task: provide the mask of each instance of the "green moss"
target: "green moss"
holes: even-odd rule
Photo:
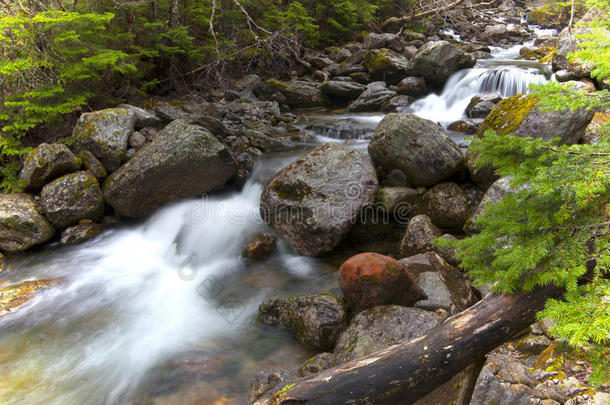
[[[395,68],[395,64],[392,59],[401,57],[393,51],[386,49],[378,49],[376,50],[372,50],[366,53],[363,58],[364,63],[368,70],[372,73],[379,71],[391,70]]]
[[[517,130],[521,124],[523,120],[528,114],[538,104],[538,99],[531,96],[521,95],[517,95],[503,100],[493,109],[480,126],[476,134],[477,137],[482,137],[487,130],[494,130],[497,134],[502,135],[510,134]]]
[[[292,184],[288,184],[276,179],[273,181],[272,186],[273,191],[282,199],[288,200],[299,201],[299,202],[311,194],[311,189],[305,182],[297,181]]]
[[[266,81],[266,83],[272,86],[282,89],[289,89],[294,87],[292,84],[275,79],[271,78]]]
[[[287,395],[289,390],[293,388],[296,384],[294,383],[292,384],[290,384],[283,387],[282,390],[278,391],[274,394],[274,400],[278,400],[286,396]]]

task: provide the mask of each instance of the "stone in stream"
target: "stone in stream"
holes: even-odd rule
[[[353,149],[334,143],[328,143],[315,149],[275,174],[264,187],[261,198],[261,217],[272,227],[280,232],[302,255],[315,256],[330,251],[346,236],[362,208],[367,204],[374,202],[378,187],[375,170],[371,161],[367,156]]]
[[[65,144],[50,144],[42,143],[31,151],[26,158],[20,174],[20,179],[23,184],[26,191],[36,191],[50,181],[62,175],[78,170],[81,164],[79,160]]]
[[[387,88],[385,82],[374,82],[367,85],[365,91],[360,94],[360,96],[347,107],[347,111],[352,112],[379,111],[382,108],[383,104],[395,97],[397,93]]]
[[[412,76],[423,77],[427,83],[437,87],[442,87],[450,76],[455,72],[461,69],[469,68],[475,65],[476,59],[471,55],[454,45],[446,41],[436,41],[427,43],[421,47],[415,56],[409,63],[407,70],[407,75]]]
[[[321,88],[322,92],[330,96],[338,97],[342,98],[353,99],[357,98],[367,88],[364,85],[353,81],[348,81],[330,80],[322,83]]]
[[[248,405],[261,405],[268,404],[276,397],[276,393],[294,382],[295,378],[289,374],[289,372],[282,369],[273,368],[262,370],[256,373],[250,384],[248,398]]]
[[[485,118],[493,109],[497,103],[501,101],[502,97],[498,94],[494,93],[488,93],[490,94],[475,95],[470,101],[468,105],[465,110],[467,117],[472,118]]]
[[[17,252],[26,250],[32,247],[43,243],[51,239],[55,232],[54,228],[40,212],[37,203],[31,195],[14,193],[16,194],[0,194],[0,228],[2,231],[0,234],[0,250],[9,253]]]
[[[405,77],[408,64],[407,58],[389,49],[372,49],[364,54],[363,59],[364,64],[371,75],[373,79],[383,81],[390,84],[395,84]]]
[[[386,115],[378,125],[368,150],[375,163],[383,168],[387,172],[398,169],[405,173],[409,181],[416,186],[428,186],[436,184],[461,170],[464,162],[464,157],[458,145],[449,138],[443,131],[441,127],[431,121],[407,113],[399,114],[390,113]]]
[[[112,108],[108,109],[82,114],[78,120],[73,132],[73,145],[77,151],[88,150],[96,156],[103,164],[107,171],[112,172],[118,168],[123,160],[128,146],[128,139],[134,129],[136,119],[136,115],[133,111],[122,108]]]
[[[67,228],[62,232],[60,240],[62,244],[66,245],[70,245],[82,243],[100,234],[103,230],[103,226],[99,224],[88,222],[80,221],[84,222]]]
[[[235,173],[236,165],[227,148],[203,127],[188,124],[180,119],[171,123],[149,143],[142,147],[133,158],[107,179],[104,185],[104,194],[108,203],[122,216],[136,218],[148,215],[155,209],[169,202],[186,198],[199,197],[206,193],[220,189]]]
[[[340,334],[345,328],[347,324],[347,313],[343,299],[331,294],[312,294],[287,298],[278,298],[265,301],[259,308],[259,319],[262,323],[273,326],[281,326],[290,330],[300,343],[311,349],[318,350],[331,350]]]
[[[249,241],[244,250],[244,255],[248,258],[252,260],[259,260],[268,256],[276,249],[277,238],[273,235],[266,233],[257,234]]]
[[[62,229],[75,224],[84,219],[96,220],[100,218],[104,211],[104,202],[102,193],[97,180],[90,172],[82,171],[61,177],[46,185],[43,188],[40,195],[42,210],[44,214],[51,223],[57,229]]]
[[[403,79],[397,84],[399,94],[402,94],[414,97],[418,97],[426,95],[428,93],[425,80],[423,77],[415,77],[411,76]]]
[[[424,194],[421,199],[421,212],[429,216],[433,224],[442,229],[457,230],[461,230],[470,215],[470,208],[468,199],[465,193],[456,183],[450,182],[442,182],[433,187]]]
[[[432,242],[443,234],[442,230],[435,226],[427,215],[417,215],[410,220],[404,235],[400,243],[400,252],[402,257],[407,257],[432,250],[434,249]]]
[[[0,289],[0,316],[12,313],[21,308],[34,298],[42,291],[58,284],[62,280],[58,279],[44,279],[40,280],[25,281],[17,284],[4,287]]]
[[[446,129],[453,131],[468,134],[475,134],[477,130],[483,119],[462,119],[464,120],[459,120],[452,123]]]
[[[83,150],[78,154],[78,158],[82,161],[84,168],[96,177],[100,183],[107,177],[107,172],[102,164],[91,152],[87,150]]]
[[[269,79],[257,85],[254,89],[254,94],[264,100],[278,101],[276,94],[280,94],[283,98],[282,102],[292,108],[300,108],[323,107],[329,104],[328,98],[322,92],[319,83],[307,80],[294,79],[289,82],[285,82],[274,79]]]
[[[365,309],[378,305],[396,304],[410,306],[421,300],[426,299],[426,295],[414,282],[412,277],[407,268],[398,261],[390,257],[375,253],[362,253],[350,258],[339,267],[339,286],[347,303],[355,314]]]

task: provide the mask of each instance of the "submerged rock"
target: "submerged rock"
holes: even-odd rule
[[[347,303],[355,313],[377,305],[395,304],[407,306],[411,306],[420,300],[426,299],[426,295],[414,282],[412,277],[407,268],[398,261],[390,257],[375,253],[363,253],[350,258],[341,265],[339,271],[339,285]]]
[[[170,124],[149,143],[142,147],[133,158],[107,179],[104,185],[104,194],[108,203],[122,216],[137,218],[147,215],[165,203],[185,198],[198,197],[205,193],[221,189],[236,171],[236,165],[227,148],[208,131],[202,127],[188,124],[180,119]]]
[[[332,350],[339,335],[345,329],[347,322],[347,313],[342,299],[332,294],[314,294],[287,298],[278,298],[266,301],[259,308],[259,320],[268,325],[274,326],[279,325],[290,330],[301,343],[311,349],[318,350]]]
[[[79,160],[65,144],[50,144],[42,143],[31,151],[26,158],[20,176],[22,182],[26,191],[34,191],[38,190],[48,182],[62,175],[78,170],[81,164]]]
[[[0,194],[0,237],[0,250],[10,253],[22,251],[43,243],[52,238],[55,232],[54,228],[40,212],[38,207],[33,197],[27,194]]]
[[[365,205],[373,202],[378,188],[378,184],[374,168],[370,159],[356,150],[334,143],[328,143],[315,149],[283,169],[271,178],[266,185],[261,196],[261,216],[271,226],[277,230],[304,255],[315,256],[331,250],[340,242],[349,231],[361,209]]]

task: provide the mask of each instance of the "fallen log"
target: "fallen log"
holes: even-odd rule
[[[562,290],[555,287],[546,287],[530,293],[519,293],[512,295],[499,295],[491,294],[470,308],[448,319],[422,337],[396,345],[362,358],[299,380],[279,391],[266,403],[287,405],[298,404],[411,404],[446,381],[475,361],[534,322],[536,313],[542,309],[547,298],[560,296]]]

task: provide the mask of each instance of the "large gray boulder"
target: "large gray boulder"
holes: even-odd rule
[[[82,171],[64,176],[57,179],[43,187],[40,196],[42,209],[45,215],[52,224],[58,229],[62,229],[75,224],[84,219],[96,220],[100,218],[104,210],[104,202],[102,193],[97,179],[90,173],[86,171]]]
[[[396,91],[389,90],[384,82],[374,82],[367,85],[365,90],[361,93],[359,97],[348,106],[347,111],[351,112],[380,111],[383,105],[397,95]]]
[[[385,116],[379,124],[368,148],[369,153],[376,164],[380,165],[388,173],[395,169],[401,170],[412,184],[418,186],[427,186],[435,184],[458,172],[463,166],[464,157],[460,149],[455,142],[450,139],[437,124],[409,113],[397,114],[392,113]]]
[[[363,57],[364,64],[374,80],[382,80],[391,84],[395,84],[405,77],[409,63],[405,57],[389,49],[371,49]]]
[[[73,131],[73,144],[76,150],[89,150],[103,163],[105,168],[110,172],[117,170],[123,160],[128,146],[128,141],[129,137],[133,131],[136,120],[136,115],[133,111],[122,108],[112,108],[103,110],[87,113],[81,115]]]
[[[333,249],[347,234],[363,206],[374,201],[378,188],[375,170],[371,161],[367,156],[353,149],[334,143],[328,143],[315,149],[280,171],[269,180],[264,189],[261,198],[261,215],[268,224],[277,230],[304,255],[315,256]]]
[[[446,41],[429,42],[422,46],[410,62],[407,71],[407,76],[417,76],[424,77],[427,83],[437,87],[442,87],[450,76],[458,70],[474,66],[476,62],[475,58],[458,47]]]
[[[358,83],[354,81],[340,80],[330,80],[322,83],[321,88],[322,92],[330,96],[344,98],[353,99],[358,97],[367,88],[362,84]]]
[[[128,217],[136,218],[145,216],[163,204],[180,199],[200,196],[205,193],[221,189],[236,171],[236,165],[227,148],[214,137],[209,131],[202,127],[188,124],[181,120],[175,120],[157,135],[153,141],[140,149],[135,156],[107,179],[104,185],[104,194],[108,202],[118,214]]]
[[[27,194],[0,194],[0,250],[9,253],[23,251],[47,241],[53,237],[55,231],[53,227],[39,211],[39,209],[33,197]]]
[[[62,175],[78,170],[81,164],[79,160],[65,144],[49,144],[43,143],[31,151],[26,158],[20,176],[22,182],[26,191],[34,191],[38,190],[48,182]]]

